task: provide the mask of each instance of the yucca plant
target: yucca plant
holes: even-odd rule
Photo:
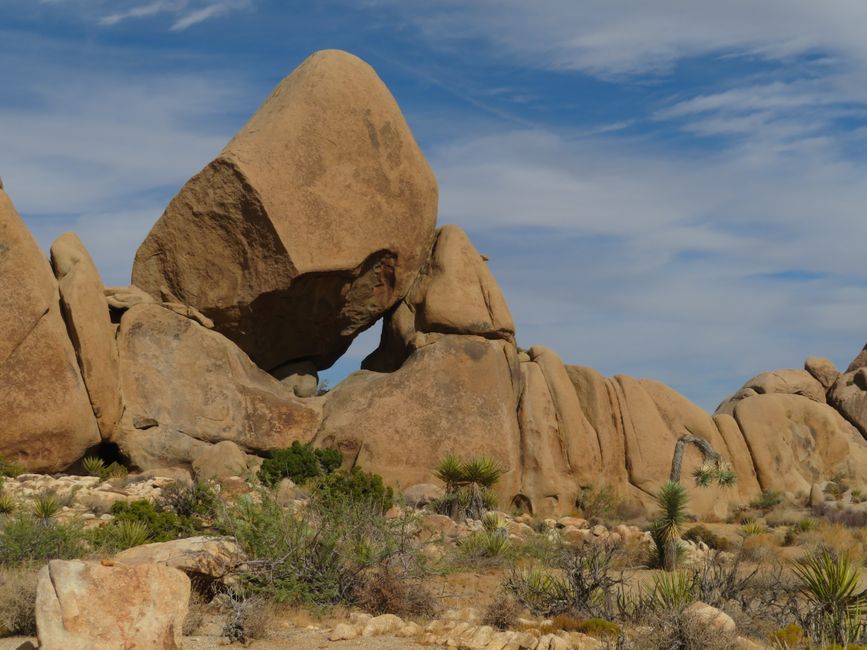
[[[657,497],[657,502],[660,512],[651,530],[652,535],[662,559],[663,568],[667,571],[674,571],[676,567],[678,548],[686,517],[686,506],[688,499],[685,489],[678,481],[669,481],[661,489]]]
[[[435,509],[458,520],[466,518],[481,519],[486,512],[497,503],[491,488],[495,485],[504,472],[497,460],[490,457],[479,457],[463,460],[450,453],[440,462],[435,471],[435,476],[445,484],[445,495],[435,503]]]
[[[36,499],[33,505],[33,513],[37,520],[44,524],[50,522],[53,518],[57,516],[60,510],[60,503],[55,497],[48,495],[42,495]]]
[[[0,494],[0,515],[4,515],[12,513],[15,509],[15,502],[7,495]]]
[[[142,521],[122,520],[116,522],[112,531],[111,538],[114,544],[119,550],[123,550],[144,544],[148,542],[151,536],[151,532],[147,525]]]
[[[508,554],[511,550],[512,546],[507,535],[503,534],[504,530],[499,530],[491,531],[485,530],[474,533],[460,541],[458,545],[461,554],[470,558],[499,558]]]
[[[93,456],[88,456],[83,459],[82,466],[85,472],[90,476],[102,478],[103,473],[105,470],[105,466],[104,462],[101,458]]]
[[[751,521],[743,524],[740,530],[742,536],[746,537],[750,537],[763,534],[767,531],[764,525],[756,521]]]
[[[655,610],[673,611],[682,609],[696,600],[698,586],[694,575],[682,571],[662,574],[655,577],[653,586],[648,588],[648,599]]]
[[[505,523],[498,512],[487,512],[481,519],[483,527],[487,532],[495,532],[501,529],[504,529]]]
[[[128,476],[128,469],[123,465],[116,462],[113,462],[105,468],[102,473],[102,479],[122,478]]]
[[[845,644],[859,640],[867,631],[867,590],[857,591],[862,573],[853,563],[847,554],[835,555],[827,550],[794,563],[793,570],[799,581],[802,594],[810,605],[810,611],[807,617],[808,628],[814,640],[823,643],[831,642]]]

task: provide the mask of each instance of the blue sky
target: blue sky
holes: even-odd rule
[[[44,248],[66,229],[79,232],[108,284],[127,284],[134,251],[177,189],[216,154],[282,77],[318,48],[344,48],[371,62],[395,95],[440,181],[440,222],[462,225],[490,262],[516,317],[519,345],[545,344],[557,350],[566,362],[665,381],[709,410],[758,371],[799,366],[813,353],[845,366],[867,340],[867,217],[867,2],[836,0],[623,1],[543,0],[397,0],[286,2],[263,0],[6,0],[0,23],[0,174],[11,197]],[[325,375],[333,383],[357,365],[379,336],[371,330]]]

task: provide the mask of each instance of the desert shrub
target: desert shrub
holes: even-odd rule
[[[315,496],[302,513],[295,513],[281,508],[272,492],[263,489],[255,498],[245,495],[221,509],[219,525],[223,532],[234,535],[250,559],[247,563],[248,570],[241,574],[241,581],[249,593],[263,595],[276,601],[293,604],[326,605],[351,602],[352,594],[364,572],[373,570],[395,557],[401,557],[409,568],[417,569],[409,532],[411,519],[407,516],[386,520],[381,503],[374,503],[367,499],[321,499]]]
[[[373,615],[392,614],[404,617],[409,616],[432,616],[437,610],[437,604],[433,595],[416,576],[409,575],[400,567],[392,566],[387,562],[371,571],[362,573],[352,591],[350,599],[353,605]]]
[[[473,533],[458,542],[458,550],[461,557],[465,559],[477,560],[484,559],[490,560],[495,559],[505,559],[511,556],[513,547],[504,528],[493,530],[484,530]]]
[[[36,634],[35,609],[37,571],[35,567],[25,565],[20,567],[8,567],[0,568],[0,637],[7,636],[31,636]]]
[[[591,618],[579,623],[574,631],[588,635],[598,639],[607,639],[611,640],[616,639],[622,636],[622,628],[617,624],[604,618]]]
[[[284,478],[288,478],[298,485],[312,478],[329,474],[335,470],[342,464],[342,454],[337,449],[315,448],[309,444],[302,444],[295,440],[289,448],[270,452],[262,464],[258,475],[261,481],[267,485],[274,485]]]
[[[782,493],[778,491],[769,489],[764,489],[759,496],[750,503],[750,507],[764,511],[767,511],[782,503],[783,497]]]
[[[87,553],[88,547],[83,527],[76,523],[61,523],[50,520],[37,520],[31,516],[23,514],[5,521],[0,529],[0,564],[15,564],[31,561],[42,561],[52,559],[72,559],[81,557]]]
[[[575,553],[565,555],[555,571],[546,571],[533,568],[526,571],[513,571],[504,583],[504,587],[511,592],[518,602],[534,614],[548,617],[563,614],[610,618],[614,614],[617,591],[623,584],[623,578],[614,576],[611,567],[617,551],[603,546],[588,546]]]
[[[655,613],[649,621],[649,632],[635,641],[636,650],[729,650],[737,646],[735,634],[724,632],[695,617],[689,615],[682,610],[662,610]]]
[[[728,540],[717,535],[704,526],[699,524],[688,529],[683,535],[682,539],[697,543],[702,542],[712,549],[725,551],[729,549],[730,545]]]
[[[8,495],[0,494],[0,515],[7,515],[15,511],[15,503]]]
[[[499,630],[506,630],[513,627],[520,616],[522,612],[521,606],[510,593],[501,590],[497,593],[492,601],[485,609],[482,616],[482,623]]]
[[[477,457],[464,460],[450,453],[440,462],[435,471],[435,476],[445,484],[445,495],[432,504],[434,510],[458,520],[467,518],[481,519],[487,510],[494,508],[497,503],[491,488],[498,482],[503,473],[503,469],[496,460],[490,457]]]
[[[220,600],[221,604],[228,610],[228,616],[222,630],[222,636],[231,642],[239,642],[246,645],[257,639],[264,637],[273,618],[273,610],[270,603],[260,595],[249,595],[242,592],[228,591]]]
[[[324,501],[329,503],[337,501],[357,503],[364,502],[377,509],[384,511],[389,509],[393,504],[393,489],[384,485],[382,477],[376,474],[364,472],[358,466],[349,471],[337,471],[321,476],[312,482],[312,491],[315,496]]]
[[[0,456],[0,477],[16,477],[24,472],[24,468],[18,461]]]
[[[745,538],[740,550],[741,557],[746,560],[758,563],[768,562],[775,559],[777,555],[779,546],[779,541],[773,534],[767,533],[750,535]]]
[[[149,532],[151,541],[158,542],[163,542],[194,535],[198,532],[194,523],[189,517],[182,517],[170,511],[158,509],[153,502],[146,500],[139,500],[128,503],[119,501],[112,505],[111,512],[115,516],[114,525],[118,526],[123,522],[140,522]]]
[[[777,648],[783,650],[787,650],[801,647],[805,640],[805,636],[804,629],[795,623],[791,623],[771,632],[768,636],[768,640]]]
[[[609,520],[616,516],[621,506],[621,502],[614,491],[610,486],[604,484],[597,487],[582,487],[576,501],[576,505],[582,516],[589,520]]]
[[[210,519],[215,516],[218,506],[219,498],[212,484],[200,481],[189,485],[178,482],[172,484],[163,490],[159,502],[163,510],[169,510],[182,517]]]

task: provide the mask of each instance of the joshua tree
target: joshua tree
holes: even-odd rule
[[[445,493],[437,505],[437,510],[455,519],[462,519],[468,517],[474,519],[481,519],[485,512],[495,505],[495,498],[491,489],[503,474],[503,470],[495,458],[481,457],[463,460],[450,453],[438,465],[435,474],[445,485]]]
[[[736,480],[736,475],[728,463],[715,451],[710,443],[703,438],[688,433],[677,440],[673,457],[669,481],[663,486],[657,497],[660,513],[653,526],[652,533],[661,556],[663,567],[666,571],[674,571],[676,567],[678,547],[683,525],[686,518],[687,492],[680,482],[684,449],[687,444],[694,444],[703,455],[703,464],[692,473],[697,486],[706,487],[715,482],[722,486],[732,486]]]

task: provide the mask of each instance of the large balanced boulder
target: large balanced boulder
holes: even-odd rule
[[[288,387],[255,366],[245,354],[224,336],[157,304],[139,304],[124,312],[118,334],[121,382],[126,408],[115,440],[133,464],[143,469],[177,465],[189,465],[204,452],[208,444],[231,441],[247,452],[261,452],[287,447],[294,441],[309,442],[317,430],[321,414],[318,398],[301,399]]]
[[[3,421],[0,431],[0,456],[17,459],[32,471],[60,471],[76,461],[86,449],[100,441],[97,424],[61,312],[57,285],[47,260],[38,247],[5,192],[0,189],[0,411]]]
[[[109,566],[94,562],[52,560],[38,574],[36,608],[37,633],[41,650],[174,650],[180,648],[184,620],[187,612],[190,594],[190,579],[182,572],[169,566],[150,564],[131,566],[120,564]]]
[[[192,305],[214,320],[216,329],[237,343],[260,367],[270,370],[293,360],[309,359],[320,369],[330,366],[347,348],[356,335],[368,327],[405,295],[428,255],[433,241],[437,207],[437,183],[390,92],[369,65],[344,51],[317,52],[278,85],[269,98],[213,162],[190,180],[173,200],[137,252],[133,272],[133,283],[160,299]]]
[[[103,285],[95,265],[81,241],[74,233],[68,232],[60,236],[51,247],[51,261],[59,286],[61,305],[94,413],[101,433],[105,439],[111,436],[122,412],[122,405],[119,384],[118,361],[114,337],[114,328],[111,322]]]

